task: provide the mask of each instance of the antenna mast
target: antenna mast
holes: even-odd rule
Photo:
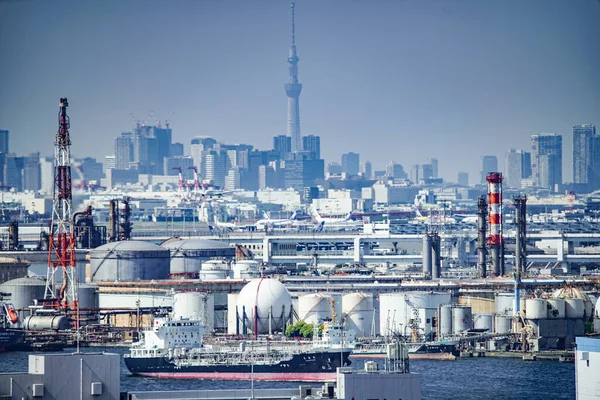
[[[64,311],[76,311],[78,307],[75,270],[76,264],[73,228],[72,191],[70,149],[71,142],[69,134],[70,120],[67,114],[68,103],[67,98],[60,98],[58,119],[59,125],[55,140],[54,180],[52,218],[49,235],[48,267],[45,294],[45,303],[56,309]],[[59,288],[56,284],[56,272],[62,273],[62,282]]]

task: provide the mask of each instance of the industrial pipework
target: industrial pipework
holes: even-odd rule
[[[490,250],[491,266],[491,271],[494,276],[500,276],[504,274],[503,242],[502,237],[502,174],[498,172],[491,172],[485,177],[488,184],[488,222],[489,226],[488,245]]]

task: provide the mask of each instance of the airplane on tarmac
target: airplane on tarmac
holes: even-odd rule
[[[430,224],[428,223],[437,224],[454,224],[458,222],[454,217],[438,215],[428,216],[424,216],[416,206],[413,209],[416,215],[411,221],[411,223],[416,224]],[[430,213],[434,212],[430,209]]]
[[[273,219],[265,212],[263,212],[263,218],[255,222],[255,227],[259,230],[265,230],[269,228],[280,227],[289,227],[297,223],[297,213],[298,212],[294,211],[290,218],[277,219]]]
[[[196,166],[188,167],[194,171],[194,179],[193,192],[192,190],[194,200],[199,200],[200,198],[213,197],[219,197],[223,195],[231,193],[231,191],[227,191],[208,188],[204,182],[200,182],[199,177],[198,170]]]
[[[320,231],[324,229],[341,230],[353,230],[359,228],[361,224],[360,222],[352,220],[352,212],[350,212],[344,217],[339,218],[333,217],[322,217],[316,209],[311,209],[313,217],[318,224],[316,230]]]

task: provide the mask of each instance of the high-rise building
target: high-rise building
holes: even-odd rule
[[[236,190],[241,188],[241,173],[240,168],[236,167],[232,167],[234,168],[229,169],[225,178],[225,182],[224,186],[225,190],[231,191]]]
[[[396,179],[406,179],[407,175],[402,165],[391,161],[386,165],[386,175],[391,178]]]
[[[481,156],[480,169],[480,184],[487,184],[486,177],[488,173],[493,172],[498,172],[498,162],[496,156],[489,155]]]
[[[531,154],[522,150],[511,149],[505,154],[504,180],[504,184],[508,187],[517,188],[521,188],[521,180],[524,179],[530,178],[531,174]]]
[[[184,154],[184,144],[182,143],[177,142],[171,144],[171,150],[170,152],[171,156],[183,156]]]
[[[4,185],[9,187],[14,188],[15,191],[19,192],[23,190],[23,181],[22,177],[23,171],[27,157],[22,157],[12,153],[8,153],[6,156],[4,166]]]
[[[115,138],[114,143],[115,166],[113,168],[123,170],[129,168],[130,163],[134,161],[133,156],[133,136],[132,132],[123,132],[120,136]]]
[[[290,152],[291,154],[292,148],[292,140],[290,136],[284,135],[278,135],[273,138],[273,151],[279,154],[279,159],[285,159]]]
[[[170,128],[163,128],[158,126],[141,125],[136,127],[134,134],[134,161],[140,163],[149,165],[153,163],[156,167],[156,174],[164,174],[163,165],[163,160],[171,155],[172,131]]]
[[[458,175],[458,184],[462,186],[469,186],[469,174],[466,172],[459,172]]]
[[[298,65],[299,57],[297,56],[295,40],[295,4],[292,0],[291,7],[291,44],[287,60],[288,64],[289,79],[285,86],[285,90],[288,98],[287,135],[291,137],[292,143],[292,152],[298,152],[302,151],[299,108],[299,99],[302,88],[302,84],[298,81]]]
[[[223,187],[225,182],[226,170],[226,156],[219,151],[215,150],[210,150],[205,152],[204,151],[203,161],[203,165],[202,170],[204,171],[203,178],[212,182],[215,186]]]
[[[341,159],[341,164],[343,169],[346,174],[351,175],[358,175],[360,162],[360,157],[358,153],[351,152],[342,154]]]
[[[198,169],[199,174],[203,176],[205,172],[202,170],[203,162],[203,153],[206,151],[211,150],[217,146],[217,141],[210,137],[197,136],[199,137],[194,137],[191,141],[191,149],[190,153],[193,159],[194,164]]]
[[[293,188],[301,193],[304,187],[314,186],[316,180],[324,178],[324,160],[320,159],[295,159],[282,162],[284,165],[283,172],[284,186],[287,188]]]
[[[163,162],[164,164],[163,170],[165,175],[174,176],[178,175],[178,168],[181,168],[182,176],[185,181],[194,179],[193,171],[191,168],[193,165],[193,160],[191,156],[175,156],[165,158]]]
[[[40,159],[41,179],[41,190],[48,194],[52,194],[54,187],[54,170],[53,166],[54,158],[52,157],[44,157]]]
[[[372,179],[373,175],[372,164],[370,161],[365,161],[360,164],[360,172],[364,179]]]
[[[320,137],[313,135],[308,135],[303,137],[302,138],[302,147],[303,151],[308,153],[308,157],[311,159],[321,159],[320,148]]]
[[[438,172],[439,174],[438,167],[439,163],[437,158],[431,158],[428,163],[432,165],[433,174],[432,178],[436,179],[439,178]]]
[[[532,172],[532,178],[536,185],[555,191],[557,185],[562,184],[562,135],[552,134],[538,134],[532,135],[532,152],[531,156]]]
[[[23,174],[23,190],[36,191],[40,190],[42,185],[41,169],[40,160],[40,155],[38,151],[37,153],[33,153],[28,157],[26,159],[24,163]]]
[[[573,183],[580,184],[588,184],[591,162],[591,156],[592,139],[596,133],[594,125],[586,124],[584,125],[577,125],[573,127]]]
[[[5,154],[9,153],[9,131],[7,130],[0,130],[0,153],[4,153]]]
[[[342,166],[338,163],[336,162],[329,162],[327,166],[327,170],[328,174],[333,175],[341,175],[343,172],[344,171]]]

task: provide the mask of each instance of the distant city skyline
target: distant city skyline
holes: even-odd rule
[[[531,136],[541,132],[555,132],[563,137],[563,178],[572,180],[572,128],[581,124],[600,123],[600,55],[598,49],[600,3],[593,1],[549,4],[545,1],[486,3],[476,1],[415,3],[409,2],[350,3],[307,0],[296,4],[298,40],[303,56],[303,131],[320,136],[322,158],[337,162],[343,153],[355,152],[380,171],[392,160],[407,170],[429,158],[439,159],[439,176],[455,182],[458,170],[477,177],[480,156],[490,154],[502,160],[511,147],[530,151]],[[286,100],[280,84],[288,79],[285,66],[289,48],[289,2],[256,1],[178,2],[177,6],[161,1],[129,1],[110,5],[62,1],[51,4],[39,2],[0,2],[0,53],[6,61],[0,74],[0,128],[11,131],[11,152],[52,154],[58,97],[69,96],[74,156],[92,156],[100,160],[114,152],[114,138],[135,127],[135,120],[145,120],[152,110],[159,120],[170,120],[174,141],[185,143],[188,155],[191,138],[202,134],[226,143],[251,143],[262,149],[270,149],[273,137],[286,132]],[[163,21],[161,29],[147,29],[147,21]]]

